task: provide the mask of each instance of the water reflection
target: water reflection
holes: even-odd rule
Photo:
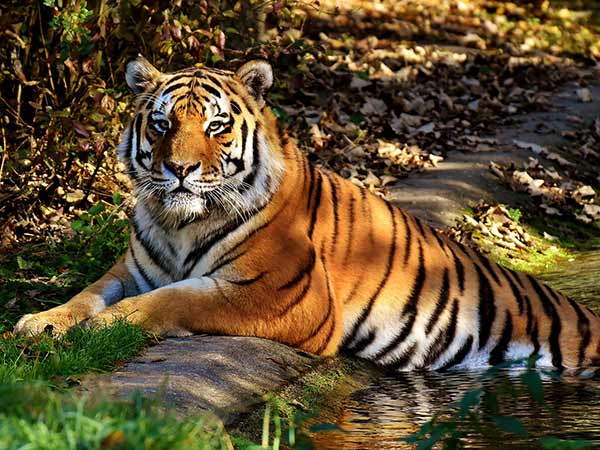
[[[514,400],[509,395],[501,402],[501,414],[515,417],[521,420],[530,434],[524,437],[503,433],[493,426],[483,426],[479,433],[466,436],[464,442],[467,448],[486,449],[540,449],[539,438],[543,436],[553,436],[565,439],[583,439],[591,441],[594,448],[600,448],[600,379],[584,380],[565,377],[559,381],[546,376],[543,382],[546,407],[539,406],[523,388],[516,373],[505,373],[492,379],[482,380],[481,373],[460,371],[441,373],[409,373],[390,376],[367,368],[358,373],[328,399],[326,410],[322,411],[317,421],[336,423],[340,430],[315,433],[311,436],[317,449],[406,449],[415,447],[399,441],[402,437],[412,433],[435,414],[447,411],[450,403],[461,399],[466,391],[484,386],[496,390],[509,387],[516,391]],[[555,272],[543,275],[545,281],[595,310],[600,310],[600,252],[584,255]]]
[[[448,404],[460,399],[466,391],[484,386],[497,390],[506,388],[508,384],[519,391],[520,383],[517,376],[506,374],[487,380],[481,380],[479,373],[458,371],[443,373],[410,373],[397,376],[382,376],[374,382],[355,392],[343,401],[339,409],[322,413],[320,420],[336,423],[342,430],[317,433],[312,436],[318,449],[400,449],[412,447],[399,441],[401,437],[413,432],[436,413],[446,410]],[[588,439],[600,448],[600,380],[557,380],[546,377],[543,383],[547,405],[543,408],[524,392],[517,392],[515,399],[504,395],[501,405],[502,414],[513,416],[522,420],[529,433],[528,437],[520,437],[510,434],[503,435],[494,427],[483,427],[483,433],[465,437],[468,448],[503,449],[538,449],[538,437],[551,435],[564,439]]]

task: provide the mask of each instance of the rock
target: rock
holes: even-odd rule
[[[92,391],[107,391],[113,395],[128,396],[138,390],[146,396],[159,396],[164,402],[182,412],[201,410],[210,410],[227,423],[233,422],[240,413],[248,411],[251,406],[260,403],[264,394],[279,389],[321,363],[323,359],[275,342],[258,338],[215,336],[193,336],[168,339],[158,345],[148,348],[144,354],[130,362],[116,372],[102,375],[93,375],[84,379],[83,388]]]
[[[589,217],[593,220],[600,220],[600,207],[599,205],[591,204],[586,204],[583,209],[583,214],[584,214]]]
[[[579,203],[584,203],[593,201],[596,195],[595,191],[589,185],[585,185],[580,187],[572,193],[574,199]]]

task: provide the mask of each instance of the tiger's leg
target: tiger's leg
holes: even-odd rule
[[[89,326],[100,326],[109,324],[122,317],[133,323],[141,324],[145,328],[158,334],[177,335],[188,333],[207,333],[229,335],[262,337],[297,347],[310,352],[327,355],[335,353],[341,340],[342,330],[341,309],[325,286],[315,286],[316,281],[314,275],[303,301],[296,303],[298,295],[285,296],[261,283],[246,285],[217,278],[204,277],[180,281],[146,293],[126,299],[104,310],[89,322]],[[274,308],[269,303],[276,303],[278,307]],[[273,302],[274,297],[279,301]]]
[[[97,314],[108,306],[130,295],[134,295],[138,293],[135,281],[126,266],[123,258],[114,265],[108,272],[97,281],[89,286],[66,303],[46,311],[34,314],[24,315],[15,326],[14,332],[21,335],[38,334],[46,331],[56,336],[64,334],[68,329]]]

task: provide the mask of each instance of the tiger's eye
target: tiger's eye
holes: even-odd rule
[[[220,122],[211,122],[208,127],[208,131],[214,132],[215,131],[222,127],[222,123]]]
[[[155,128],[160,132],[164,134],[170,127],[170,122],[165,119],[161,119],[154,122]]]

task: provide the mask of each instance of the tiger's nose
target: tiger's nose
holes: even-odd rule
[[[183,163],[177,161],[173,161],[165,160],[163,162],[164,166],[178,178],[182,179],[186,177],[189,173],[193,171],[199,167],[201,163],[200,162],[194,163],[189,162]]]

